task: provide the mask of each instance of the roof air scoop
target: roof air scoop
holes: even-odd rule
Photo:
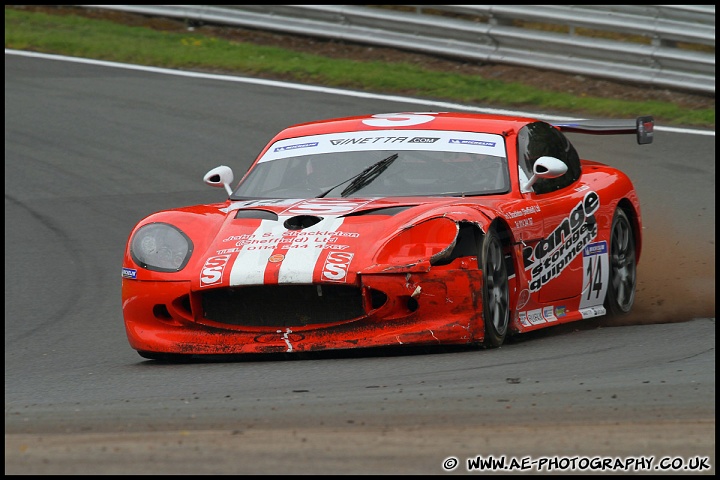
[[[320,222],[322,219],[321,217],[310,215],[299,215],[287,219],[284,223],[284,227],[290,230],[301,230],[312,226]]]

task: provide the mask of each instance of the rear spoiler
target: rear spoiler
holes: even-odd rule
[[[564,123],[554,123],[553,125],[564,132],[569,132],[602,135],[629,134],[637,133],[637,144],[649,144],[653,142],[654,119],[652,116],[642,116],[632,120],[580,120]]]

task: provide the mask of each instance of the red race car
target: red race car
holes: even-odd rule
[[[122,267],[122,308],[129,344],[145,359],[178,360],[194,355],[297,352],[402,345],[470,344],[499,347],[509,335],[603,315],[628,313],[633,306],[642,232],[640,205],[630,178],[611,166],[581,158],[564,133],[635,134],[639,144],[652,143],[654,120],[648,116],[626,121],[581,121],[553,124],[531,118],[460,113],[392,113],[326,120],[290,126],[269,141],[235,188],[231,168],[220,165],[206,174],[205,183],[225,189],[230,197],[223,202],[161,211],[142,219],[129,234]]]

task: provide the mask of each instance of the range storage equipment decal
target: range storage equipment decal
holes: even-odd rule
[[[523,249],[524,264],[526,270],[531,270],[530,291],[535,292],[554,278],[558,277],[562,272],[583,250],[586,246],[596,238],[598,231],[597,224],[594,214],[600,206],[599,194],[591,190],[572,210],[570,214],[560,223],[550,235],[540,241],[533,247],[528,246]]]

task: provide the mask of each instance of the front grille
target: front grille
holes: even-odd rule
[[[252,286],[210,290],[202,293],[203,318],[220,323],[241,326],[293,327],[337,322],[359,317],[365,315],[361,290],[355,286],[335,285],[279,285],[275,286]]]

